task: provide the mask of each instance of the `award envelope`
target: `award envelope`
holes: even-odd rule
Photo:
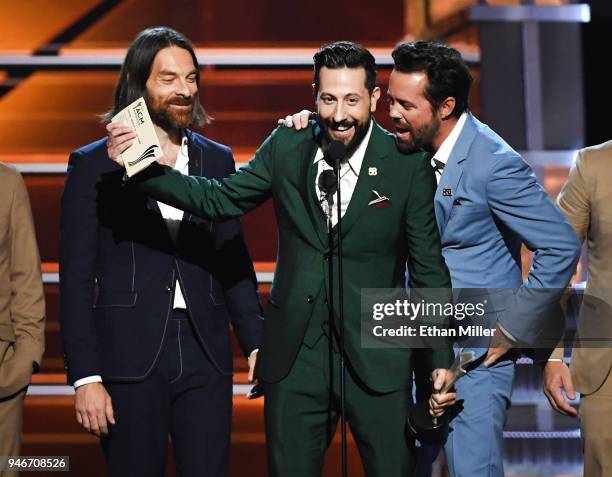
[[[128,125],[134,129],[136,136],[133,144],[121,154],[127,174],[131,177],[147,167],[158,158],[164,156],[145,102],[143,97],[141,97],[129,105],[112,118],[112,122]]]

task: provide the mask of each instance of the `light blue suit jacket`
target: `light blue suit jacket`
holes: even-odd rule
[[[435,209],[445,260],[450,271],[453,288],[497,289],[490,291],[487,319],[489,327],[494,327],[497,320],[514,337],[524,344],[534,344],[544,324],[545,315],[541,312],[551,293],[539,294],[544,290],[561,289],[566,286],[574,272],[580,251],[580,244],[571,226],[538,182],[529,165],[500,137],[487,126],[468,113],[468,117],[448,160],[435,195]],[[521,268],[521,242],[534,252],[532,265],[527,280],[523,283]]]

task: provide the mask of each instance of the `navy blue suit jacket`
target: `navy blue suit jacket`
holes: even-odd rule
[[[144,379],[154,367],[162,346],[172,306],[175,281],[179,279],[198,340],[218,371],[223,374],[232,374],[232,358],[229,330],[232,323],[245,356],[259,346],[263,323],[254,270],[243,239],[239,220],[214,224],[185,212],[176,243],[172,241],[157,203],[123,182],[123,171],[108,158],[105,138],[75,151],[70,156],[67,177],[62,199],[60,250],[60,316],[69,383],[93,375],[101,375],[105,381],[138,381]],[[236,171],[231,150],[189,130],[189,174],[214,178],[226,177]]]

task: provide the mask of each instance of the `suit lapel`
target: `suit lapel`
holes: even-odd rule
[[[315,185],[316,176],[318,168],[314,163],[314,159],[319,148],[318,141],[307,141],[301,145],[302,150],[300,155],[302,163],[300,166],[300,177],[301,182],[300,193],[302,200],[305,205],[314,229],[321,243],[325,247],[327,244],[327,232],[325,226],[325,218],[322,210],[318,202],[318,198]],[[317,125],[314,131],[316,138],[320,131]]]
[[[194,141],[190,130],[185,130],[188,138],[188,173],[192,176],[207,177],[205,173],[210,172],[205,170],[204,157],[204,151],[202,146]],[[183,217],[183,221],[191,220],[192,214],[186,212]]]
[[[147,201],[147,208],[152,211],[156,212],[156,213],[161,215],[161,211],[159,207],[158,202],[154,199],[148,196]]]
[[[360,170],[356,186],[341,224],[343,238],[349,232],[372,198],[372,191],[376,189],[377,185],[384,173],[384,157],[388,154],[388,150],[383,139],[386,134],[375,121],[373,123],[372,132]],[[384,195],[384,191],[378,191],[379,193]]]
[[[161,217],[161,211],[158,204],[157,200],[154,199],[149,196],[147,198],[147,203],[146,207],[150,210],[160,215]]]
[[[193,176],[206,177],[205,173],[210,175],[211,171],[205,171],[204,162],[204,149],[207,145],[198,143],[193,139],[191,130],[185,130],[188,140],[188,175]],[[176,244],[179,244],[185,227],[188,222],[192,220],[193,214],[186,212],[184,212],[179,228],[176,240]],[[213,224],[211,221],[209,230],[212,232],[213,228]]]
[[[435,194],[434,201],[435,213],[441,238],[449,219],[459,182],[463,173],[463,163],[467,157],[471,145],[476,134],[476,129],[470,113],[468,116],[463,128],[454,146],[439,183]]]

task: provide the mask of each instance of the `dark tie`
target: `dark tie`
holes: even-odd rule
[[[439,173],[441,176],[446,164],[436,159],[433,159],[433,166],[434,172]]]

